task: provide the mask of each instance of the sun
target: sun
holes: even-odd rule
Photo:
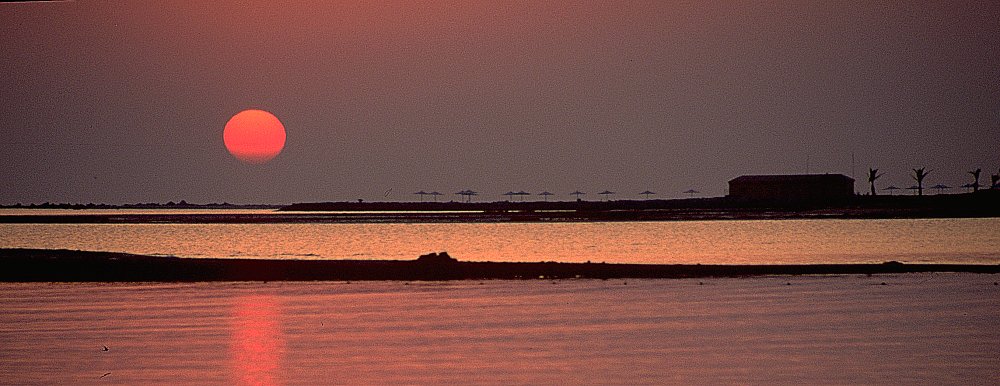
[[[224,127],[223,139],[228,152],[242,162],[250,164],[263,164],[277,156],[283,149],[286,138],[285,128],[276,116],[266,111],[254,109],[249,109],[240,112],[233,116]]]

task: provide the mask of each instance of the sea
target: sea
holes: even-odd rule
[[[1000,218],[896,219],[713,220],[707,221],[524,223],[507,222],[479,223],[328,223],[309,220],[315,213],[303,214],[301,221],[275,223],[259,222],[239,224],[201,223],[121,223],[107,224],[43,223],[4,223],[1,216],[14,214],[63,215],[109,214],[150,215],[236,215],[243,214],[289,216],[289,212],[225,210],[218,211],[146,210],[75,211],[71,210],[8,210],[0,210],[0,248],[32,248],[89,250],[186,257],[292,259],[412,260],[425,253],[446,251],[460,261],[536,262],[541,261],[676,264],[768,264],[879,263],[883,262],[1000,264]]]
[[[941,272],[920,274],[781,276],[746,278],[398,282],[0,283],[0,384],[229,384],[258,385],[389,384],[998,384],[1000,371],[1000,275]],[[189,257],[289,259],[412,259],[423,253],[445,251],[463,261],[537,261],[684,264],[937,263],[1000,264],[1000,218],[977,219],[802,220],[546,223],[382,223],[354,224],[286,223],[223,224],[159,223],[127,224],[0,224],[0,247],[94,250]]]

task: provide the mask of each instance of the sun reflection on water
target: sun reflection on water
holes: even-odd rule
[[[284,341],[281,330],[280,319],[281,314],[278,302],[273,296],[263,295],[251,295],[237,299],[232,312],[232,336],[230,349],[233,375],[236,383],[244,385],[277,385],[276,375],[284,352]]]

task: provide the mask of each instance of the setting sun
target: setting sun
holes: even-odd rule
[[[263,164],[277,156],[282,150],[285,144],[286,136],[284,127],[277,117],[267,111],[251,109],[243,111],[233,116],[227,123],[224,129],[223,137],[227,150],[240,161],[251,164]]]

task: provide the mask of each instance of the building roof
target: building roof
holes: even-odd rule
[[[798,174],[796,175],[746,175],[735,178],[729,181],[731,183],[735,182],[752,183],[766,183],[789,182],[815,182],[826,181],[830,182],[835,181],[842,181],[852,183],[856,180],[841,174]]]

